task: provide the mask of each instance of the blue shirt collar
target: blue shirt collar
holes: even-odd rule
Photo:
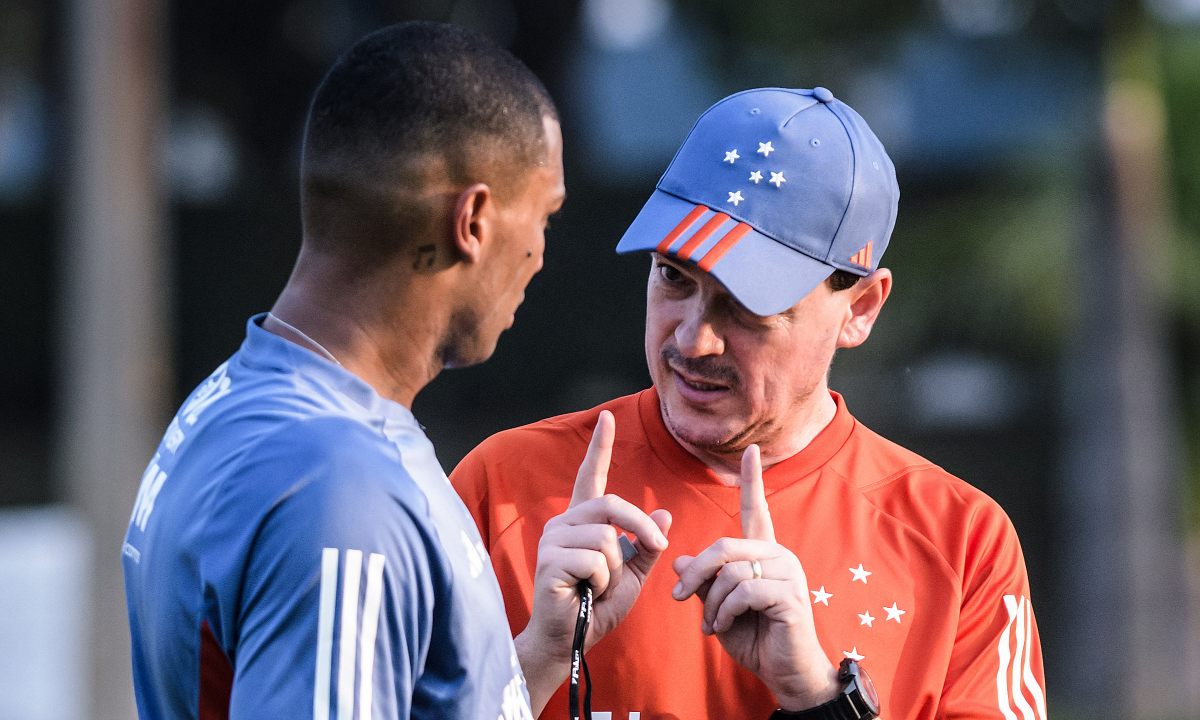
[[[371,413],[393,419],[416,424],[416,420],[409,409],[394,401],[380,396],[371,385],[343,367],[308,349],[263,329],[261,325],[268,313],[261,313],[251,317],[247,322],[247,334],[239,353],[241,364],[258,369],[299,374],[314,380],[345,396]]]

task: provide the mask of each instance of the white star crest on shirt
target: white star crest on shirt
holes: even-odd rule
[[[894,620],[900,625],[900,616],[907,613],[906,611],[898,609],[897,605],[894,601],[892,608],[883,608],[887,614],[886,620]]]
[[[750,175],[749,180],[757,184],[762,180],[762,175],[761,171],[755,170]]]
[[[859,662],[863,660],[865,656],[858,654],[856,646],[850,651],[843,651],[843,655],[847,658]]]
[[[765,157],[769,157],[769,154],[775,150],[772,145],[773,144],[769,141],[765,143],[759,143],[759,147],[757,152],[761,154]]]
[[[787,182],[782,171],[780,172],[771,172],[771,179],[767,182],[774,184],[777,188],[781,187],[782,183]]]
[[[740,202],[745,200],[744,199],[739,191],[733,192],[729,192],[729,198],[727,202],[731,202],[737,207]]]
[[[740,156],[735,148],[732,150],[726,152],[724,161],[733,164]]]
[[[814,591],[812,590],[808,591],[814,595],[813,603],[821,603],[827,606],[829,605],[828,600],[832,595],[831,593],[827,593],[822,585],[821,589]]]
[[[869,611],[865,613],[857,614],[860,619],[860,626],[865,625],[869,627],[873,627],[872,624],[875,618],[870,615]]]
[[[857,568],[849,568],[849,571],[852,572],[853,576],[852,582],[857,581],[861,581],[865,584],[867,584],[867,576],[868,576],[874,573],[864,570],[862,563],[861,562]]]

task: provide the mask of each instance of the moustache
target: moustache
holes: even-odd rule
[[[666,365],[702,381],[725,385],[731,388],[736,387],[739,377],[735,368],[722,362],[717,356],[703,356],[695,358],[686,357],[676,346],[670,345],[662,348],[660,352],[660,359]]]

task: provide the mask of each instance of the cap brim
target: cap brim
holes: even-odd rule
[[[618,244],[616,250],[622,254],[641,251],[655,251],[691,262],[712,275],[747,309],[759,316],[774,315],[791,308],[831,274],[836,268],[795,250],[716,210],[687,201],[656,189]]]

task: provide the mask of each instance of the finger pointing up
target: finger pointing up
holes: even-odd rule
[[[605,491],[615,434],[615,419],[611,412],[604,410],[600,414],[584,459],[579,469],[569,507],[574,507],[585,501],[603,496]]]
[[[741,468],[740,516],[744,538],[764,541],[774,543],[775,539],[772,520],[765,497],[760,450],[757,445],[751,445],[743,452]]]

